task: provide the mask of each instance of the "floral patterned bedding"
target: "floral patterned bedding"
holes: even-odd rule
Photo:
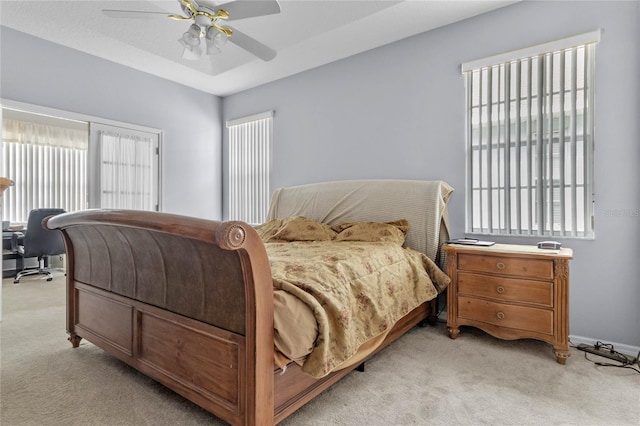
[[[388,330],[403,316],[422,303],[432,299],[446,288],[450,279],[424,254],[401,246],[395,241],[369,242],[327,239],[323,241],[274,241],[265,243],[272,270],[274,289],[279,289],[291,294],[303,301],[312,311],[318,326],[318,337],[312,350],[302,365],[302,370],[315,377],[323,377],[356,353],[360,345]]]

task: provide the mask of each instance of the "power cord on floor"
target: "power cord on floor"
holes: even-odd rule
[[[619,364],[608,363],[595,361],[596,360],[589,359],[588,355],[589,354],[585,352],[585,358],[590,361],[594,363],[595,365],[605,367],[610,367],[627,368],[632,370],[640,374],[640,369],[637,368],[632,365],[637,364],[637,360],[636,362],[635,360],[633,364],[627,364],[623,362]]]
[[[589,354],[586,350],[584,355],[587,360],[598,366],[607,367],[628,368],[640,374],[640,369],[633,366],[637,364],[640,368],[640,350],[636,357],[631,359],[625,355],[615,350],[613,345],[597,341],[593,348],[597,350],[604,350],[608,352],[607,358],[611,359],[619,364],[597,361],[589,358]],[[577,348],[577,346],[571,344],[572,347]]]

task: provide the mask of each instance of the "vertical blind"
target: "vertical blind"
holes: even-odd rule
[[[159,160],[160,133],[149,129],[136,129],[125,126],[62,118],[3,107],[2,134],[3,174],[14,181],[15,185],[5,191],[2,206],[4,220],[20,223],[26,222],[30,211],[35,208],[56,207],[70,212],[91,208],[119,208],[153,210],[159,207],[160,166]]]
[[[462,65],[466,87],[467,133],[467,233],[589,237],[593,235],[593,137],[595,41],[599,40],[599,32],[579,37],[580,44],[573,38],[565,40],[569,47],[558,47],[557,42],[539,46],[544,51],[524,56],[520,55],[515,59],[501,56]]]
[[[101,208],[133,209],[138,210],[156,210],[155,180],[157,176],[154,171],[155,157],[157,153],[154,141],[150,138],[106,132],[100,132],[100,148],[101,152],[100,161],[100,204]]]
[[[240,220],[252,224],[259,224],[265,221],[270,199],[270,191],[271,148],[273,113],[269,111],[265,113],[227,122],[229,134],[229,219],[234,220]]]
[[[36,208],[62,208],[67,212],[85,209],[87,205],[86,173],[87,169],[88,130],[75,129],[3,118],[3,160],[4,174],[14,180],[15,185],[5,192],[3,203],[3,219],[13,222],[26,222],[30,211]]]

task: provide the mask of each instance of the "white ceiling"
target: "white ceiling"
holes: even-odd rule
[[[233,26],[277,51],[277,58],[265,63],[230,42],[225,45],[221,54],[205,57],[196,61],[181,59],[183,49],[177,41],[190,24],[161,17],[156,19],[119,19],[106,16],[101,11],[105,9],[152,11],[182,14],[178,0],[143,1],[61,0],[38,1],[34,0],[0,0],[0,21],[2,25],[75,49],[216,95],[225,96],[331,62],[423,32],[499,8],[520,0],[442,0],[359,0],[339,1],[317,0],[279,0],[282,13],[233,21]],[[223,1],[199,0],[200,5],[213,6]]]

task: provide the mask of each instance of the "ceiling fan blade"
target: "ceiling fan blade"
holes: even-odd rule
[[[140,11],[120,10],[102,10],[102,13],[107,16],[115,18],[139,18],[148,19],[161,18],[159,17],[166,18],[169,14],[164,12]]]
[[[253,38],[235,29],[230,27],[233,32],[228,40],[233,43],[265,61],[269,61],[275,58],[276,54],[276,51],[265,45]]]
[[[238,0],[217,6],[216,9],[223,9],[229,12],[229,21],[261,16],[280,13],[280,6],[276,0],[262,1]]]
[[[168,15],[167,17],[173,20],[182,21],[186,21],[194,19],[192,18],[179,15],[171,14],[172,15]]]

